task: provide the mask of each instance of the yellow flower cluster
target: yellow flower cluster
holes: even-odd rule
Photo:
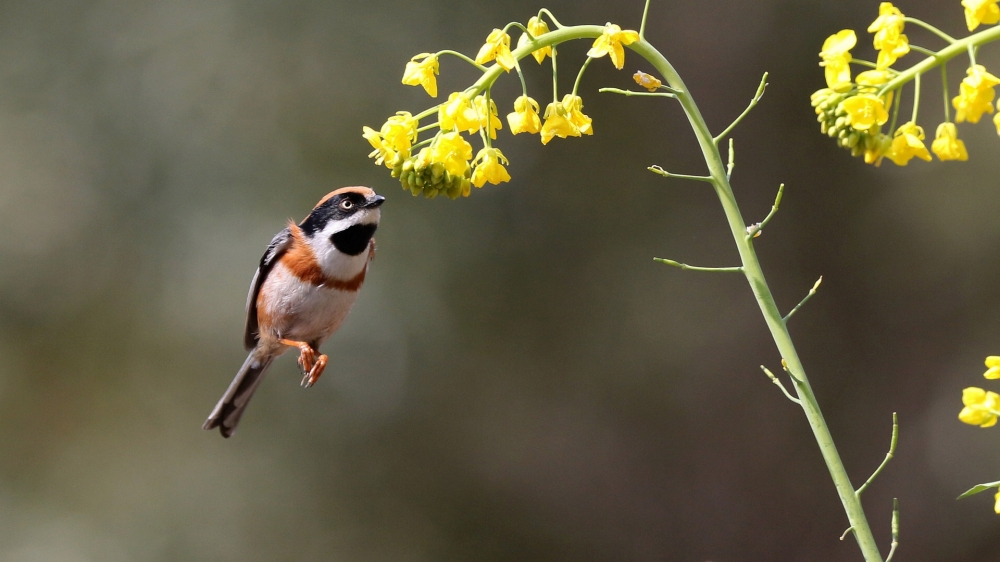
[[[902,167],[915,157],[929,162],[932,153],[942,161],[952,160],[965,161],[968,155],[964,142],[959,139],[956,124],[967,121],[975,123],[985,114],[994,113],[995,86],[1000,85],[1000,79],[986,71],[982,65],[972,64],[961,84],[959,94],[951,100],[956,113],[954,123],[947,119],[937,127],[935,137],[928,151],[923,130],[915,121],[917,113],[914,107],[912,120],[887,133],[882,133],[882,126],[888,122],[895,89],[883,92],[883,87],[900,74],[891,66],[910,51],[909,39],[903,32],[906,18],[891,2],[881,2],[877,19],[866,29],[873,35],[873,45],[878,52],[876,63],[854,61],[851,52],[857,41],[854,30],[846,29],[827,37],[819,54],[827,87],[815,92],[811,98],[822,132],[837,139],[839,145],[870,164],[879,165],[885,157]],[[970,31],[982,23],[1000,23],[1000,0],[962,0]],[[852,78],[851,62],[875,67]],[[996,103],[997,113],[993,120],[1000,135],[1000,103]],[[900,109],[896,100],[895,114]]]
[[[1000,395],[994,392],[975,387],[970,387],[963,390],[962,400],[964,407],[959,414],[960,421],[970,425],[976,425],[980,427],[990,427],[996,424],[1000,413]],[[985,361],[988,370],[983,374],[986,379],[1000,379],[1000,356],[988,356]]]
[[[498,184],[512,179],[505,167],[510,163],[501,150],[492,144],[503,125],[496,102],[489,96],[493,84],[480,81],[473,88],[450,93],[445,101],[417,115],[402,111],[389,118],[379,130],[363,126],[363,136],[374,149],[369,156],[388,167],[406,190],[432,198],[440,194],[453,198],[470,195],[471,186],[481,187],[487,183]],[[540,117],[540,104],[525,92],[516,98],[506,118],[512,134],[538,134],[544,145],[556,137],[563,138],[593,134],[592,118],[583,113],[583,101],[575,91],[549,103]],[[492,29],[473,60],[453,51],[417,54],[405,65],[402,84],[422,87],[432,98],[438,95],[437,78],[440,72],[440,55],[455,55],[479,67],[492,61],[506,72],[519,67],[507,33],[505,29]],[[618,69],[624,66],[624,47],[641,40],[637,32],[608,23],[586,54],[594,59],[607,55]],[[520,54],[532,48],[531,55],[541,64],[546,57],[555,57],[554,47],[539,40],[550,31],[547,23],[538,16],[529,19],[517,43]],[[654,91],[663,85],[653,76],[640,72],[634,76],[639,84]],[[482,137],[484,146],[473,156],[473,147],[463,135],[477,133]],[[419,120],[437,114],[437,123],[420,127]],[[436,128],[431,138],[418,142],[419,133]]]

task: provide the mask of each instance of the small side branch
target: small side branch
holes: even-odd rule
[[[725,137],[740,123],[759,101],[763,94],[767,84],[766,81],[769,74],[765,72],[761,80],[758,88],[753,98],[745,110],[723,131],[718,135],[714,137],[713,141],[717,146],[721,139]]]
[[[886,559],[885,562],[891,562],[899,543],[899,515],[898,498],[894,498],[894,507],[891,522],[891,527],[892,541],[890,546],[890,550]]]
[[[731,175],[735,165],[734,152],[734,139],[730,137],[728,148],[728,162],[726,174],[727,176],[727,180],[731,180]]]
[[[847,528],[841,536],[840,539],[842,542],[853,530],[854,532],[854,527],[852,526]]]
[[[816,294],[818,288],[821,284],[823,278],[820,276],[808,293],[782,320],[787,324],[787,322],[793,315],[796,312],[809,300]]]
[[[668,172],[656,164],[647,168],[650,171],[664,177],[700,181],[711,183],[713,182],[713,178],[709,176],[701,176],[680,174],[676,174]]]
[[[785,387],[775,375],[764,366],[762,364],[760,367],[763,371],[776,386],[778,386],[786,397],[787,398],[794,403],[801,405],[801,401],[790,394]]]
[[[881,472],[892,458],[893,458],[897,443],[898,437],[898,428],[897,415],[894,411],[893,416],[892,436],[891,437],[890,448],[885,458],[879,466],[864,484],[858,488],[855,494],[860,497],[863,492],[874,480]],[[898,517],[894,514],[894,521]]]
[[[625,90],[617,88],[601,88],[597,91],[601,93],[613,93],[628,96],[645,96],[656,97],[677,98],[676,94],[668,92],[657,92],[639,91]]]
[[[748,227],[746,238],[748,240],[758,237],[764,228],[777,213],[782,197],[785,184],[781,183],[772,208],[764,220]],[[730,171],[732,168],[732,139],[730,139]]]
[[[693,266],[668,259],[662,258],[654,258],[654,261],[676,267],[685,270],[711,272],[725,272],[742,273],[744,270],[742,266],[734,267],[703,267]]]

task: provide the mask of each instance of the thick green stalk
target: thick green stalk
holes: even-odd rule
[[[686,113],[700,145],[716,192],[725,213],[742,261],[743,271],[757,300],[775,343],[793,379],[800,402],[832,478],[866,562],[882,562],[882,558],[868,523],[859,498],[846,471],[810,385],[790,335],[773,298],[752,245],[752,239],[747,238],[746,224],[742,217],[727,177],[724,163],[717,146],[697,106],[680,77],[669,62],[653,47],[643,40],[628,46],[648,60],[662,75],[670,87],[678,91],[677,98]]]
[[[881,88],[880,94],[897,89],[906,83],[914,79],[914,77],[969,51],[969,47],[974,47],[1000,39],[1000,26],[994,26],[956,41],[920,62],[900,73]]]

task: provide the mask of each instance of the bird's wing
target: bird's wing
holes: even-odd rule
[[[252,280],[246,304],[246,319],[244,335],[244,345],[247,350],[253,349],[256,345],[259,338],[258,316],[256,302],[261,287],[274,265],[287,250],[292,240],[290,229],[286,228],[274,237],[263,255],[259,266]]]

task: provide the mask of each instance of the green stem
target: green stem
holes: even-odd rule
[[[793,379],[796,392],[842,503],[866,562],[882,562],[882,558],[866,518],[860,499],[855,492],[811,387],[789,332],[775,303],[752,244],[746,237],[746,227],[727,177],[725,167],[717,145],[694,100],[680,77],[670,63],[657,50],[643,39],[628,46],[652,63],[671,87],[679,90],[678,99],[684,110],[697,138],[712,179],[712,183],[725,213],[742,262],[743,272],[755,296],[776,345]],[[1000,27],[996,33],[1000,37]]]
[[[955,43],[957,40],[936,27],[916,18],[908,17],[904,17],[904,22],[920,26],[937,35],[949,43]]]
[[[888,91],[895,90],[912,80],[916,75],[924,73],[937,66],[945,63],[949,60],[967,51],[974,63],[974,55],[972,49],[976,46],[1000,39],[1000,26],[994,26],[956,41],[920,62],[900,73],[882,87],[879,93],[880,96]]]
[[[461,59],[467,62],[482,71],[486,71],[487,67],[484,66],[477,63],[471,58],[459,52],[451,50],[444,50],[437,52],[434,56],[438,57],[441,55],[451,55]]]
[[[558,101],[558,85],[557,60],[557,49],[555,45],[553,45],[551,51],[551,60],[553,80],[553,100],[554,102]]]
[[[942,82],[944,101],[944,110],[945,122],[950,122],[950,108],[946,64],[941,65]]]
[[[650,0],[646,0],[644,8],[640,26],[639,33],[640,40],[644,40],[644,34],[646,26],[647,18],[650,4]]]
[[[573,97],[577,95],[577,91],[585,71],[593,59],[588,56],[585,61],[582,65],[575,81],[572,93]]]
[[[539,10],[538,14],[539,20],[543,14],[547,16],[558,29],[562,29],[564,27],[553,15],[548,9],[544,8]]]
[[[921,75],[917,74],[914,78],[914,98],[912,110],[911,122],[916,124],[918,113],[919,107],[920,95]]]

